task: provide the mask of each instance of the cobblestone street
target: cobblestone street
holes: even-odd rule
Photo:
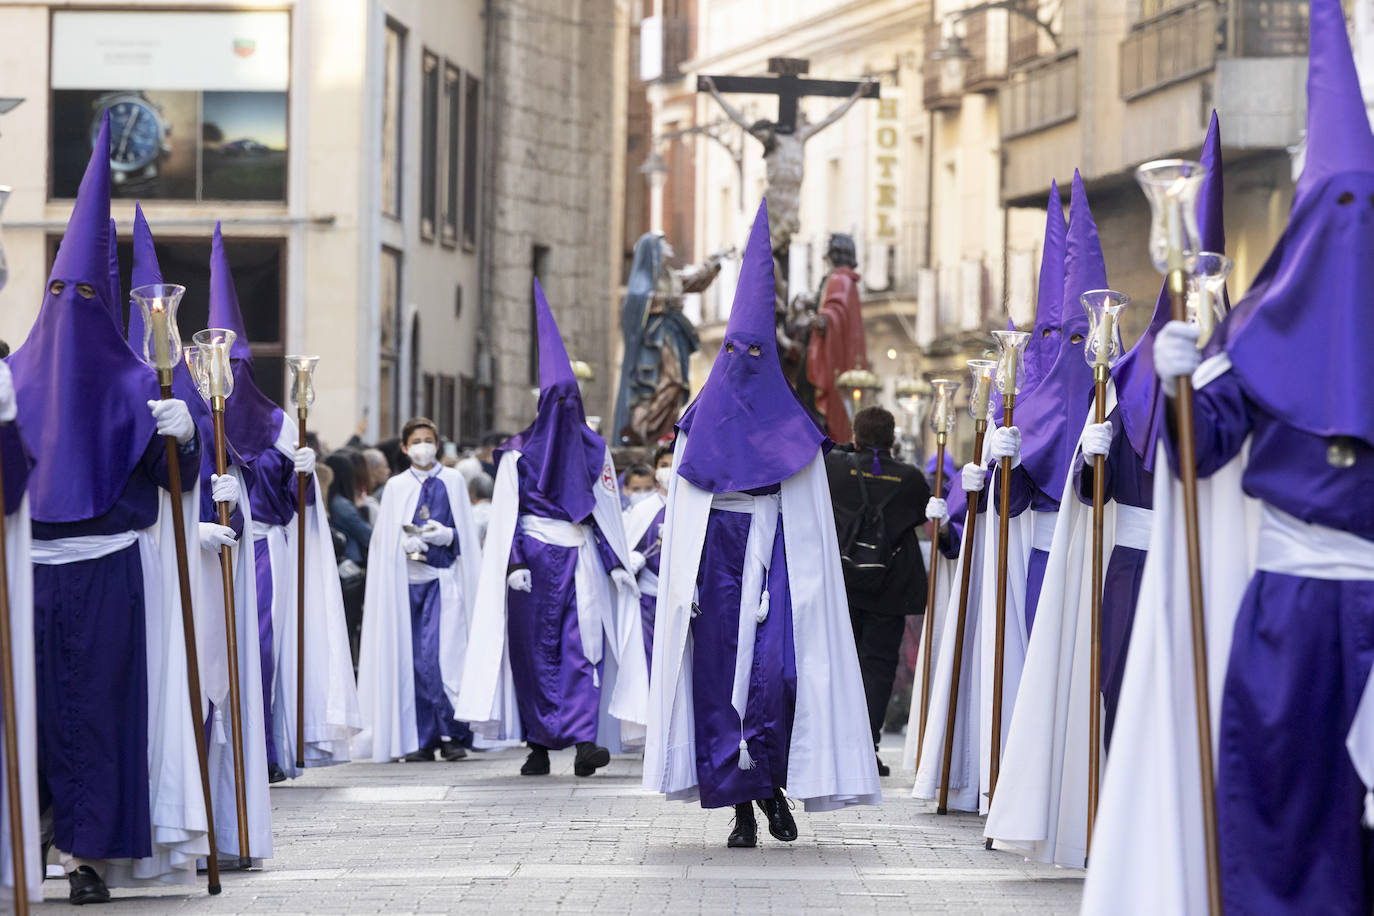
[[[572,751],[555,754],[551,778],[518,777],[524,750],[479,754],[459,763],[352,765],[324,770],[272,789],[277,846],[268,868],[249,874],[224,872],[221,897],[175,890],[116,890],[115,906],[126,911],[230,913],[550,913],[916,913],[1003,914],[1075,912],[1082,885],[1080,874],[1026,863],[1007,853],[984,851],[979,819],[968,815],[934,816],[932,806],[908,798],[910,779],[903,775],[885,779],[883,806],[816,815],[797,811],[801,838],[790,846],[772,840],[760,815],[760,848],[751,851],[724,848],[732,812],[668,802],[640,792],[638,758],[620,757],[590,780],[572,776]],[[66,909],[66,881],[49,879],[44,910]],[[886,759],[899,760],[900,750],[893,746]]]

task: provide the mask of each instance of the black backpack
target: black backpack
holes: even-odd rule
[[[888,502],[898,493],[897,489],[875,505],[870,499],[867,485],[862,471],[856,462],[851,464],[858,484],[862,502],[857,513],[853,516],[840,534],[841,561],[846,587],[850,590],[868,593],[881,592],[886,579],[893,553],[889,539],[883,511]]]

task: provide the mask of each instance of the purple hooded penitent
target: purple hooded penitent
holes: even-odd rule
[[[606,442],[587,425],[580,389],[555,321],[540,284],[535,280],[534,285],[539,351],[540,394],[535,422],[501,447],[494,460],[498,462],[505,451],[519,450],[537,481],[538,494],[564,511],[572,521],[580,522],[590,516],[595,507],[595,487],[605,465]]]
[[[111,303],[112,317],[117,327],[123,326],[123,316],[121,304],[120,283],[120,272],[117,254],[117,243],[116,222],[113,218],[109,220],[108,253],[108,280],[110,291],[109,303]]]
[[[1154,371],[1153,344],[1157,333],[1171,318],[1171,301],[1166,285],[1161,289],[1148,327],[1131,349],[1111,370],[1118,400],[1120,420],[1132,449],[1142,460],[1146,471],[1153,471],[1154,453],[1164,413],[1163,395]],[[1199,192],[1198,211],[1201,251],[1225,253],[1225,237],[1223,219],[1223,176],[1218,118],[1214,110],[1199,160],[1207,169],[1207,175]]]
[[[1374,306],[1370,302],[1374,268],[1374,144],[1339,0],[1313,0],[1311,5],[1306,159],[1288,226],[1248,292],[1223,325],[1226,352],[1246,394],[1268,412],[1294,428],[1318,437],[1350,437],[1374,447],[1374,375],[1368,364],[1374,345]]]
[[[1059,350],[1064,277],[1067,227],[1057,183],[1052,180],[1047,205],[1041,265],[1038,282],[1035,320],[1024,356],[1026,375],[1024,390],[1027,394],[1035,388],[1053,365]]]
[[[225,433],[235,452],[249,463],[274,446],[284,418],[281,408],[263,394],[255,383],[252,357],[228,260],[224,250],[221,228],[217,222],[213,236],[210,269],[209,327],[233,330],[237,336],[231,350],[234,375],[234,390],[225,407]]]
[[[681,476],[698,486],[714,493],[746,491],[775,485],[804,469],[829,442],[785,380],[778,356],[774,321],[774,280],[766,201],[761,202],[747,243],[723,343],[707,381],[677,426],[690,435],[678,469]],[[693,431],[697,416],[705,421]]]
[[[9,358],[18,400],[19,422],[31,452],[40,458],[29,480],[32,519],[45,523],[76,522],[101,517],[113,507],[157,430],[146,402],[160,397],[156,373],[133,353],[113,316],[120,306],[109,302],[109,203],[110,185],[108,116],[105,116],[52,270],[42,307],[25,343]],[[78,286],[94,291],[89,300],[78,291]],[[56,295],[52,289],[58,281],[66,285]]]
[[[1097,231],[1079,172],[1075,170],[1071,195],[1060,325],[1060,344],[1056,358],[1041,381],[1016,408],[1015,421],[1023,436],[1022,463],[1040,492],[1056,500],[1061,496],[1082,421],[1087,417],[1093,394],[1092,368],[1084,360],[1083,341],[1088,332],[1087,314],[1080,301],[1081,293],[1107,287],[1105,264]]]

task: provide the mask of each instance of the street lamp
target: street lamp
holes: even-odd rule
[[[845,408],[851,422],[862,406],[863,399],[866,394],[880,390],[881,386],[879,379],[873,372],[863,368],[854,368],[841,373],[836,380],[836,388],[850,395],[845,401]]]

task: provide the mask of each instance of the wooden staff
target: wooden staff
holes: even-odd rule
[[[204,725],[201,716],[201,695],[192,600],[182,501],[182,487],[179,463],[179,444],[175,436],[165,436],[165,442],[175,548],[178,570],[191,711],[211,852],[207,857],[208,891],[212,896],[221,892],[217,858],[214,852],[215,834]],[[162,400],[172,400],[172,369],[158,369]]]
[[[7,516],[4,495],[3,458],[0,456],[0,711],[3,715],[3,731],[6,790],[13,875],[13,905],[16,916],[27,916],[29,909],[25,860],[26,847],[22,810],[23,804],[19,765],[19,750],[16,718],[17,714],[9,595],[5,522]]]
[[[1000,489],[997,580],[995,629],[995,642],[990,759],[989,806],[994,795],[999,773],[1001,739],[1002,699],[1004,670],[1007,583],[1008,571],[1007,556],[1009,533],[1010,490],[1012,465],[1010,458],[1002,458],[1000,464]],[[1014,426],[1014,410],[1016,394],[1010,391],[1003,394],[1004,428]],[[988,849],[992,849],[992,838],[987,838],[984,845]]]
[[[931,684],[931,656],[933,649],[933,633],[939,548],[940,523],[937,518],[931,522],[931,541],[927,596],[922,642],[922,673],[916,766],[919,770],[920,758],[926,727]],[[939,497],[943,490],[943,461],[947,432],[941,431],[936,434],[936,459],[934,485],[934,496]]]
[[[1106,460],[1103,454],[1094,457],[1093,494],[1092,594],[1091,609],[1090,701],[1089,768],[1087,828],[1085,855],[1090,851],[1099,791],[1100,757],[1101,673],[1100,669],[1101,641],[1100,633],[1104,580],[1103,558]],[[1108,375],[1108,366],[1102,362],[1094,366],[1095,394],[1095,424],[1106,423],[1106,383]],[[1110,320],[1105,314],[1101,321]]]
[[[1222,914],[1215,780],[1212,752],[1211,722],[1197,491],[1197,466],[1191,379],[1187,375],[1176,377],[1177,393],[1174,399],[1177,421],[1179,464],[1183,495],[1186,545],[1188,564],[1197,731],[1210,912],[1215,916]],[[1186,321],[1185,274],[1181,267],[1173,267],[1167,277],[1173,320]]]
[[[298,771],[304,769],[305,763],[304,721],[305,607],[306,551],[305,547],[306,529],[307,490],[310,476],[299,472],[297,476],[298,492],[297,600],[297,652],[296,767]],[[298,409],[299,448],[306,448],[306,431],[307,407],[302,399]]]
[[[220,556],[227,646],[231,727],[233,738],[232,752],[235,784],[235,796],[239,844],[240,868],[251,868],[251,859],[246,794],[246,788],[235,601],[231,548],[221,545]],[[227,473],[226,437],[224,427],[225,397],[217,396],[211,399],[214,439],[216,475],[223,476]],[[228,503],[217,503],[220,525],[230,527],[231,515]]]
[[[946,721],[937,814],[943,815],[948,813],[949,777],[951,767],[960,678],[961,674],[970,586],[971,567],[975,532],[978,513],[978,499],[975,493],[969,503],[965,522],[962,553],[962,575],[954,644],[953,667]],[[987,422],[985,415],[975,421],[974,462],[981,462]]]

